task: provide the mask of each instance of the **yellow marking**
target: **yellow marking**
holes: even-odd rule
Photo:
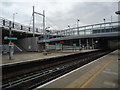
[[[77,86],[80,87],[77,85],[81,85],[91,77],[94,73],[98,71],[101,66],[103,66],[104,63],[101,63],[101,64],[92,69],[88,72],[83,75],[78,79],[76,80],[65,88],[76,88]],[[103,61],[106,63],[108,61]]]
[[[84,83],[89,80],[90,81],[89,79],[94,76],[96,75],[96,76],[98,75],[94,74],[102,69],[104,68],[102,67],[108,66],[106,64],[111,61],[114,60],[114,57],[110,55],[106,57],[104,57],[105,61],[103,61],[98,65],[94,68],[92,69],[88,72],[83,75],[79,78],[77,79],[72,83],[66,86],[65,88],[77,88],[82,85],[83,86]],[[114,53],[113,51],[112,53]],[[83,87],[81,87],[81,88],[82,88]]]
[[[105,63],[103,67],[92,76],[87,82],[83,84],[80,88],[85,88],[97,75],[109,64],[114,60],[112,59],[107,63]]]

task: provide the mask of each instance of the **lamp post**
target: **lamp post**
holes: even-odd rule
[[[13,29],[14,27],[15,15],[18,13],[13,13]]]
[[[105,21],[106,19],[104,18],[103,20],[105,25]]]
[[[104,23],[104,32],[105,30],[105,21],[106,19],[105,18],[103,19]]]
[[[13,55],[13,52],[12,47],[13,49],[12,45],[13,45],[11,40],[9,40],[9,60],[11,60]],[[12,29],[11,31],[12,26],[12,22],[10,20],[9,25],[9,29],[10,31],[9,34],[10,39],[12,35]],[[13,13],[13,27],[14,29],[14,24],[15,14],[16,14],[18,13]]]
[[[68,24],[69,32],[69,36],[70,34],[70,26]]]
[[[79,27],[78,29],[79,25],[79,21],[81,20],[77,19],[77,31],[79,36]]]
[[[111,29],[111,33],[112,31],[112,15],[111,18],[111,25],[110,23]]]
[[[112,15],[111,17],[111,25],[112,23]]]
[[[33,38],[35,36],[34,31],[35,31],[35,27],[34,20],[35,22],[34,17],[34,5],[33,8],[33,15],[32,13],[33,19]]]
[[[45,30],[45,34],[44,38],[45,36],[44,40],[45,44],[45,49],[43,54],[46,55],[47,55],[47,49],[46,45],[48,45],[46,42],[46,40],[49,39],[49,35],[47,39],[47,36],[50,32],[50,31],[46,29],[50,28],[51,27],[46,27]]]
[[[13,59],[12,58],[11,49],[11,45],[10,44],[12,43],[10,39],[9,42],[9,60]],[[10,29],[9,34],[9,36],[10,38],[12,33],[11,28],[11,24],[12,24],[10,20],[9,25],[9,31]]]
[[[47,35],[49,35],[50,31],[46,29],[49,29],[51,27],[46,27],[45,29],[46,33],[46,37],[45,35],[46,39],[50,39],[48,38],[50,37],[47,38]]]

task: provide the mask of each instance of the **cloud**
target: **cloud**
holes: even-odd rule
[[[71,6],[72,8],[67,11],[67,10],[65,7],[64,10],[65,11],[67,12],[56,11],[52,17],[51,18],[51,19],[63,28],[67,28],[68,24],[69,25],[72,27],[74,27],[76,23],[77,19],[80,19],[80,25],[84,25],[91,24],[99,23],[103,22],[103,18],[106,18],[106,21],[110,21],[111,20],[111,16],[113,17],[113,21],[117,21],[117,16],[115,15],[115,11],[116,11],[118,7],[117,8],[117,3],[115,2],[88,2],[80,3],[82,2],[78,3],[74,2],[75,3]],[[56,17],[58,18],[55,18]]]
[[[118,7],[117,2],[81,2],[77,0],[57,0],[41,0],[37,1],[37,0],[33,2],[32,0],[30,2],[26,1],[26,2],[6,2],[0,3],[0,7],[2,7],[2,12],[1,16],[8,19],[12,20],[12,17],[13,13],[17,12],[18,13],[15,17],[15,21],[24,24],[29,25],[31,19],[32,13],[32,8],[33,4],[35,7],[35,11],[41,13],[42,13],[43,10],[45,10],[46,20],[46,26],[48,26],[52,27],[56,29],[60,29],[69,28],[66,26],[70,25],[71,27],[75,26],[77,18],[78,19],[80,19],[80,25],[84,25],[98,23],[103,22],[103,18],[106,18],[106,21],[110,21],[111,19],[110,20],[111,15],[113,17],[113,21],[116,21],[117,19],[117,15],[115,15],[115,11],[117,11]],[[38,27],[42,27],[42,16],[36,15],[35,16],[36,26]]]

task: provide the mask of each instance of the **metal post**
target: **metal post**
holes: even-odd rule
[[[74,35],[74,32],[72,27],[71,31],[72,29],[72,35]]]
[[[92,24],[91,34],[93,34],[93,26]]]
[[[35,29],[34,18],[34,5],[33,7],[33,38],[35,35]]]
[[[110,23],[111,27],[111,33],[112,31],[112,15],[111,18],[111,25]]]
[[[100,34],[102,32],[101,25],[100,23]]]
[[[43,9],[43,29],[44,35],[44,39],[46,39],[46,35],[45,24],[45,11]]]
[[[86,44],[86,49],[88,49],[88,38],[86,41],[87,45]]]
[[[81,20],[77,19],[77,31],[79,36],[79,27],[78,29],[79,25],[79,21]]]
[[[84,35],[86,35],[86,26],[84,30]]]
[[[16,14],[18,13],[13,13],[13,27],[14,29],[14,25],[15,15]]]
[[[68,36],[70,36],[70,26],[68,25],[69,30],[68,31]]]
[[[104,33],[105,31],[105,19],[103,19],[104,21]]]
[[[15,13],[13,13],[13,29],[14,27],[14,19]]]
[[[11,40],[9,40],[9,60],[13,59],[12,58],[11,51],[11,44],[10,46]],[[10,20],[9,24],[9,28],[10,32],[9,31],[9,36],[10,38],[12,34],[11,25],[12,24]]]
[[[112,15],[111,17],[111,25],[112,23]]]
[[[67,30],[65,30],[66,35],[67,37]]]
[[[81,40],[79,38],[79,50],[81,50]]]
[[[92,37],[92,49],[94,49],[94,41]]]
[[[81,20],[77,19],[77,32],[79,36],[79,30],[78,25],[79,27],[79,21]]]
[[[64,38],[66,34],[65,33],[65,29],[64,32]]]
[[[45,22],[45,11],[43,9],[43,26],[44,38],[44,43],[45,47],[44,54],[46,55],[47,54],[46,51],[46,35]]]

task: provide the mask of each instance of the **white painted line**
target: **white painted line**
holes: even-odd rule
[[[6,64],[1,64],[4,65],[16,64],[25,62],[38,60],[47,59],[58,57],[66,56],[69,55],[73,55],[71,54],[67,54],[63,55],[52,56],[45,58],[41,58],[29,60],[17,62],[8,63]],[[75,54],[74,52],[73,54]]]
[[[110,86],[108,87],[110,88],[111,87],[115,87],[116,85],[116,84],[112,82],[104,81],[104,85]]]
[[[22,63],[30,61],[34,61],[39,59],[40,60],[44,59],[48,59],[52,58],[65,56],[77,54],[78,53],[71,53],[73,54],[68,54],[62,55],[52,56],[45,58],[41,58],[29,60],[22,61],[18,62],[14,62],[5,64],[1,64],[0,66],[8,65],[15,64]],[[94,51],[95,51],[95,50],[91,50],[87,52]],[[86,52],[86,51],[85,50],[85,52]],[[82,53],[82,52],[81,51],[81,53]]]
[[[37,87],[38,88],[32,90],[36,90],[45,86],[53,82],[66,76],[82,68],[88,66],[88,65],[93,63],[109,55],[108,53],[107,55],[106,55],[95,60],[87,64],[83,65],[83,66],[76,69],[72,71],[61,76],[53,80],[42,85]]]
[[[104,73],[112,75],[118,75],[118,73],[109,71],[103,71]]]

